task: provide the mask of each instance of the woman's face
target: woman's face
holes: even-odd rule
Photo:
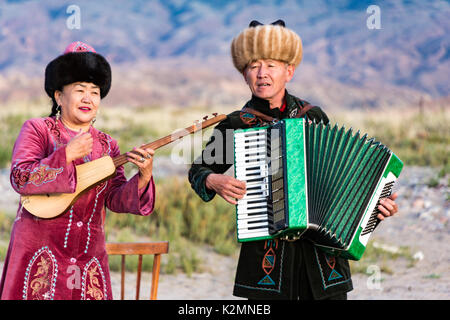
[[[61,119],[69,125],[78,126],[89,125],[96,115],[101,100],[100,89],[97,85],[87,82],[76,82],[71,84],[70,84],[63,87],[62,91],[55,91],[55,97],[56,101],[61,107]]]

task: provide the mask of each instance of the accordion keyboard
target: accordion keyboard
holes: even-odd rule
[[[236,179],[246,182],[247,191],[243,199],[238,199],[237,212],[238,239],[242,239],[269,236],[270,224],[272,212],[270,203],[268,204],[270,179],[267,161],[268,158],[267,153],[269,143],[265,130],[254,130],[235,134],[235,167]]]

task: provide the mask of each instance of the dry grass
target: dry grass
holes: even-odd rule
[[[173,272],[180,269],[188,273],[198,270],[200,266],[196,248],[205,244],[213,246],[218,253],[231,254],[238,248],[235,232],[235,221],[234,208],[221,199],[215,199],[209,203],[203,203],[190,187],[185,177],[157,181],[157,201],[155,211],[150,218],[145,218],[128,215],[109,214],[107,221],[107,235],[109,240],[136,241],[144,239],[165,240],[171,241],[171,255],[164,263],[162,272]],[[408,165],[416,165],[440,167],[444,175],[449,172],[450,115],[446,109],[431,110],[423,114],[413,110],[408,111],[391,109],[386,111],[344,111],[330,115],[330,122],[358,129],[385,144]],[[201,108],[178,109],[170,108],[143,107],[134,109],[103,106],[95,126],[108,133],[119,141],[119,145],[123,151],[166,135],[191,125],[195,120],[200,120],[212,111]],[[8,168],[12,147],[22,124],[27,118],[46,116],[49,112],[48,104],[39,101],[34,105],[17,105],[0,106],[0,125],[2,137],[0,144],[0,166]],[[6,240],[10,221],[3,219],[0,230]],[[228,114],[234,109],[223,109],[213,111]],[[163,153],[170,153],[172,149],[168,146],[159,151]],[[363,269],[366,267],[354,265],[354,269]],[[368,256],[375,250],[368,248]],[[0,256],[6,248],[2,246]]]

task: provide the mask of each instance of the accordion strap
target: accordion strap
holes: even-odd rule
[[[267,122],[271,122],[276,119],[274,118],[256,110],[251,108],[245,107],[240,111],[243,112],[244,112],[252,114],[266,121]]]
[[[304,116],[308,111],[314,107],[314,106],[308,103],[305,106],[301,101],[296,99],[295,101],[298,107],[298,111],[294,118],[299,118]]]
[[[267,122],[273,122],[279,120],[256,110],[251,108],[245,107],[240,111],[243,112],[250,113]],[[297,114],[292,118],[299,118],[303,116],[314,106],[310,104],[304,105],[299,102],[296,101],[298,106],[298,110]]]

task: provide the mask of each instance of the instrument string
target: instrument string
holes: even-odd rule
[[[153,142],[143,145],[142,148],[150,148],[155,150],[165,145],[182,138],[183,137],[192,133],[193,133],[200,128],[194,125],[190,127],[183,130],[180,130],[172,134],[159,139]],[[125,153],[113,158],[113,160],[115,167],[119,167],[119,166],[123,165],[129,161],[126,153]],[[206,127],[219,121],[219,119],[215,119],[210,123],[202,125],[202,128]],[[129,152],[138,153],[133,150]],[[224,118],[219,118],[222,119]]]

